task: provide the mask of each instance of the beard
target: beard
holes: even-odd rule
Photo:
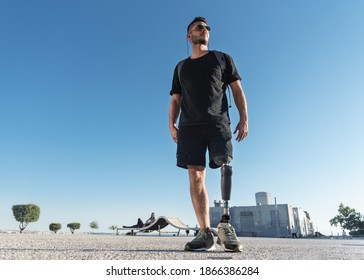
[[[191,40],[192,44],[198,44],[207,45],[208,43],[208,39],[205,37],[199,37],[191,36]]]

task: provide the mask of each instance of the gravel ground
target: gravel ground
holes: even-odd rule
[[[228,253],[223,251],[220,246],[216,245],[216,250],[212,252],[187,252],[183,250],[185,243],[189,241],[194,237],[154,236],[122,236],[95,234],[32,234],[28,233],[22,234],[16,234],[0,233],[0,260],[140,260],[248,260],[364,260],[364,239],[305,239],[251,238],[240,237],[245,249],[242,253]]]

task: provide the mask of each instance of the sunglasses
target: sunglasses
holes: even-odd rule
[[[207,31],[211,31],[211,28],[210,27],[206,25],[199,24],[195,26],[190,32],[190,33],[196,28],[200,31],[204,30],[205,28]]]

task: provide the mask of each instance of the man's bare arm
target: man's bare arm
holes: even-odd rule
[[[180,112],[181,102],[181,94],[172,94],[172,98],[170,103],[169,112],[169,127],[172,138],[176,144],[178,141],[178,136],[177,134],[178,130],[176,126],[176,123]]]
[[[242,141],[248,134],[248,116],[247,103],[245,95],[241,85],[240,80],[237,80],[230,84],[233,93],[234,99],[234,101],[239,113],[240,119],[233,133],[235,133],[234,134],[238,132],[236,139],[238,142]]]

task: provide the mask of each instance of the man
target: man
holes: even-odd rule
[[[295,227],[293,225],[291,229],[292,238],[297,238],[297,231]]]
[[[197,17],[187,26],[187,37],[192,47],[192,55],[183,61],[182,67],[176,66],[173,79],[172,88],[170,93],[172,97],[169,109],[169,126],[172,138],[177,144],[177,166],[188,169],[192,202],[200,228],[196,238],[186,244],[185,250],[211,250],[215,249],[213,236],[211,232],[209,210],[208,194],[205,183],[206,167],[206,151],[209,150],[209,167],[218,168],[224,163],[229,163],[232,158],[232,151],[230,123],[227,98],[225,92],[227,85],[231,86],[235,104],[239,112],[240,119],[233,134],[237,133],[236,141],[241,142],[248,134],[248,119],[246,99],[240,83],[240,77],[231,57],[225,53],[226,67],[225,71],[221,66],[214,52],[208,50],[209,33],[210,29],[205,18]],[[218,227],[218,242],[228,251],[241,251],[242,247],[231,225],[220,223]],[[179,128],[175,127],[179,116]],[[224,162],[216,159],[225,158]]]

